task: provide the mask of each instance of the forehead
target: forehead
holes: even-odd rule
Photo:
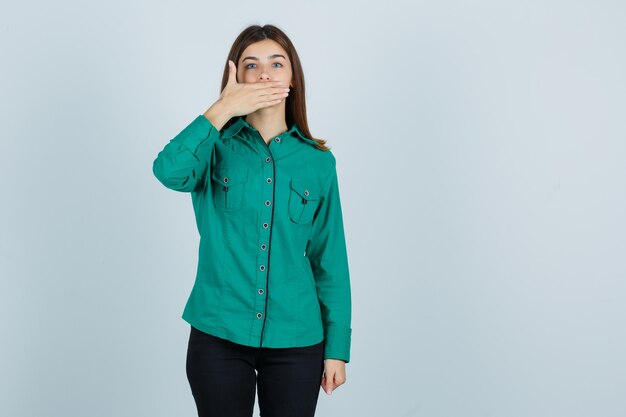
[[[284,56],[287,60],[289,59],[288,55],[285,49],[281,47],[281,45],[275,41],[270,39],[264,39],[264,40],[253,43],[247,46],[241,54],[240,61],[249,56],[253,56],[263,61],[268,59],[268,57],[274,54],[280,54]]]

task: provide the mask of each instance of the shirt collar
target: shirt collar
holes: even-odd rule
[[[223,130],[221,137],[225,139],[234,136],[238,134],[242,128],[247,127],[245,128],[253,129],[249,123],[245,121],[245,116],[236,116],[232,123]],[[299,128],[295,122],[293,122],[292,125],[287,132],[282,134],[288,134],[299,137],[306,142],[312,145],[317,145],[317,142],[305,136],[303,132]]]

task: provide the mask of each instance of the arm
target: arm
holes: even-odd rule
[[[153,172],[156,178],[166,187],[176,191],[187,192],[193,191],[199,186],[208,166],[214,143],[219,139],[219,131],[230,117],[218,105],[214,105],[202,115],[198,116],[166,145],[159,153],[153,163]]]
[[[347,363],[350,359],[351,331],[351,294],[347,252],[343,224],[342,213],[336,168],[333,166],[324,197],[314,220],[310,237],[307,244],[306,254],[310,261],[315,279],[324,327],[325,341],[325,352],[324,359],[339,359]]]

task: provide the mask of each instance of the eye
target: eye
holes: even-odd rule
[[[252,63],[250,63],[245,66],[246,69],[252,69],[251,65],[252,66],[256,66],[256,64]],[[274,63],[273,64],[273,65],[276,64],[280,66],[280,67],[284,67],[284,65],[282,63],[276,62]]]

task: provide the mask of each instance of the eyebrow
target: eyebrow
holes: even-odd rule
[[[278,58],[282,58],[286,60],[285,56],[284,56],[281,54],[273,54],[269,56],[268,57],[268,61],[269,59]],[[248,56],[241,60],[241,62],[242,62],[248,59],[255,60],[260,60],[256,57],[252,56]]]

